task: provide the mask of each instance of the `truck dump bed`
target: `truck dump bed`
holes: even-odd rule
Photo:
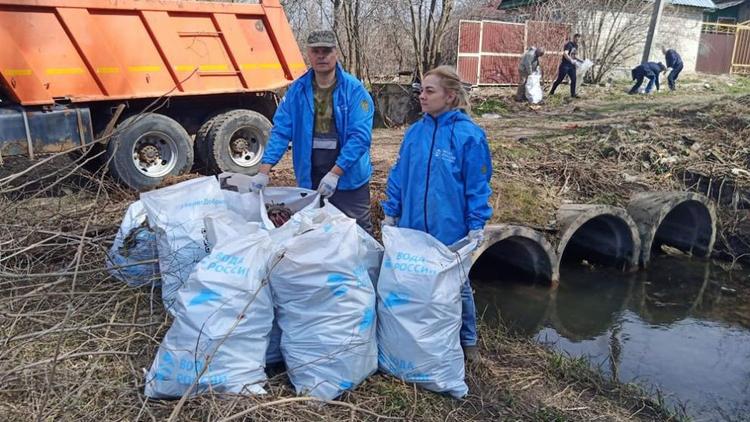
[[[220,3],[155,0],[0,0],[0,83],[11,101],[24,105],[45,105],[60,100],[74,103],[152,97],[266,91],[285,86],[306,70],[303,59],[283,10],[277,0],[265,0],[258,4]]]

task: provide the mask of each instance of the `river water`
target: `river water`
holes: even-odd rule
[[[671,405],[684,407],[687,414],[697,420],[750,420],[750,303],[737,286],[750,283],[750,270],[727,272],[714,263],[682,257],[660,256],[653,259],[648,270],[628,274],[608,269],[593,269],[582,266],[563,268],[558,288],[514,280],[475,281],[477,307],[480,314],[491,322],[499,318],[512,330],[572,356],[585,356],[608,375],[625,382],[634,382],[651,391],[659,390]]]

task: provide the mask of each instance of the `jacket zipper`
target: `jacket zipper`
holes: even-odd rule
[[[311,143],[310,156],[309,154],[310,172],[309,176],[310,178],[311,190],[317,189],[317,187],[313,185],[313,170],[312,166],[313,146],[315,134],[315,129],[316,117],[315,113],[314,102],[313,103],[311,112],[312,116],[312,120]],[[308,107],[309,107],[311,102],[306,89],[303,90]],[[314,87],[310,88],[314,91]],[[314,79],[314,74],[312,76]],[[322,205],[322,198],[321,203]]]
[[[424,199],[424,216],[425,232],[429,233],[428,221],[427,204],[428,195],[430,178],[431,168],[431,164],[435,142],[436,135],[438,127],[438,121],[435,117],[430,116],[434,121],[435,127],[433,133],[432,140],[429,157],[428,158],[426,177],[426,183]]]

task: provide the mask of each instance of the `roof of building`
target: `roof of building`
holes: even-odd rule
[[[725,1],[715,0],[716,8],[721,10],[733,7],[744,3],[748,1],[749,0],[733,0]]]
[[[716,9],[716,4],[711,0],[669,0],[671,4],[685,6],[702,8],[711,9]]]
[[[673,5],[693,7],[709,9],[715,9],[717,7],[713,0],[667,0]],[[547,0],[502,0],[498,6],[498,8],[506,9],[518,7],[522,7],[545,1]]]

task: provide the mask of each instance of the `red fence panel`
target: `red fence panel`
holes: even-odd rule
[[[482,53],[516,54],[521,55],[526,49],[525,37],[526,27],[524,24],[520,24],[497,22],[491,22],[485,21],[482,27]]]
[[[518,65],[523,54],[529,47],[543,47],[547,51],[541,62],[545,80],[554,79],[561,58],[563,46],[568,38],[570,25],[546,22],[530,21],[523,24],[493,21],[461,21],[460,25],[457,66],[460,77],[466,82],[476,85],[505,85],[518,83]]]
[[[502,84],[517,83],[519,77],[518,70],[519,58],[506,56],[485,56],[482,59],[479,85],[491,85]]]
[[[467,21],[461,21],[459,29],[460,33],[459,42],[459,47],[458,51],[465,53],[479,53],[480,38],[481,32],[481,22]]]
[[[457,63],[457,69],[459,76],[461,80],[475,85],[479,83],[478,78],[477,80],[478,75],[479,57],[478,56],[474,57],[459,57]]]

